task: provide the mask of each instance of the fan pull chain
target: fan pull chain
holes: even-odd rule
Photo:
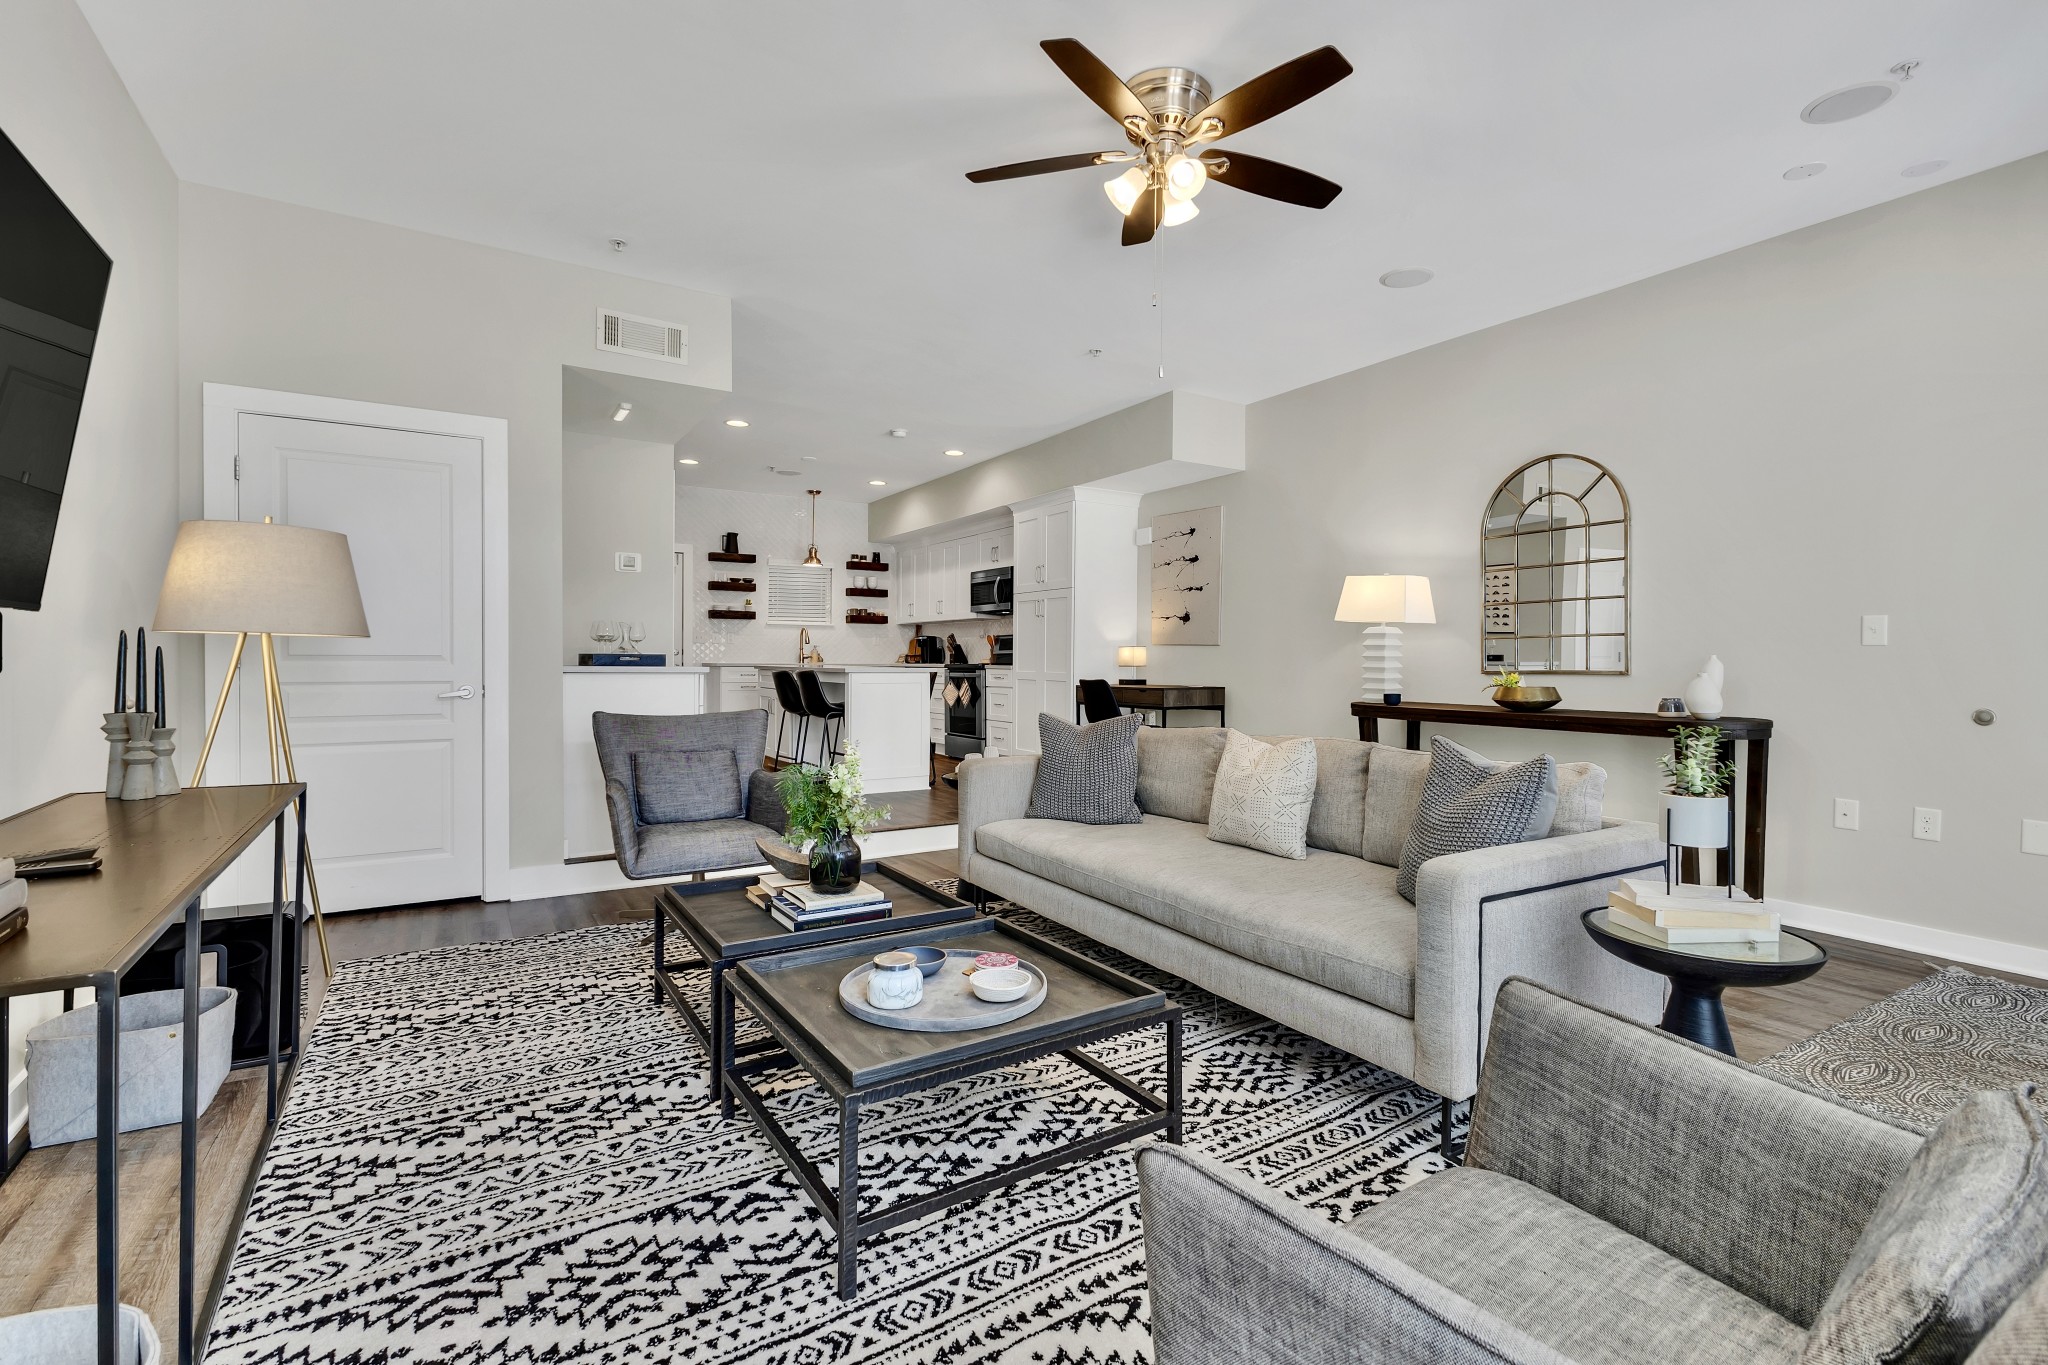
[[[1165,267],[1165,235],[1163,231],[1156,231],[1153,240],[1155,247],[1155,274],[1152,304],[1157,318],[1158,336],[1158,377],[1163,380],[1166,376],[1165,357],[1165,345],[1166,333],[1163,303]]]

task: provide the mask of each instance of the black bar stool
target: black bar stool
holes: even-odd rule
[[[809,716],[796,675],[788,670],[774,670],[772,677],[780,714],[777,726],[777,738],[774,756],[778,763],[803,761]],[[783,748],[785,726],[792,717],[798,722],[794,755],[785,755]]]
[[[836,740],[843,735],[844,703],[830,701],[824,693],[817,674],[809,669],[796,674],[796,679],[806,717],[819,719],[821,723],[823,756],[828,763],[841,755]],[[834,730],[834,721],[839,723],[838,731]]]

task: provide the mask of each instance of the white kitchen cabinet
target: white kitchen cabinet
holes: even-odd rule
[[[1074,678],[1073,597],[1071,590],[1025,592],[1017,597],[1012,622],[1014,642],[1012,721],[1017,751],[1038,752],[1038,715],[1042,712],[1071,720],[1073,713]]]
[[[1049,589],[1071,588],[1074,584],[1075,534],[1075,510],[1072,503],[1044,508],[1045,541],[1041,579],[1042,586]]]
[[[924,597],[926,550],[922,547],[906,547],[899,556],[896,572],[900,575],[897,589],[900,599],[899,609],[905,623],[916,623],[929,614],[925,609]]]
[[[940,542],[929,550],[927,574],[933,604],[925,613],[936,620],[952,620],[970,615],[966,585],[966,575],[961,562],[962,541],[957,540]],[[970,537],[966,543],[971,546],[973,542]]]
[[[977,567],[984,569],[1013,564],[1014,535],[1012,529],[1007,527],[986,532],[978,538]]]
[[[1013,590],[1018,594],[1045,587],[1046,529],[1044,508],[1016,512],[1013,528],[1014,561]]]
[[[987,725],[986,749],[1002,754],[1010,754],[1016,751],[1014,726],[1008,721],[988,720]]]

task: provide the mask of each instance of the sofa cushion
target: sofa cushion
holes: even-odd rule
[[[2048,1271],[2044,1271],[2003,1314],[1996,1325],[1967,1359],[1969,1365],[2038,1365],[2048,1358]]]
[[[1306,857],[1308,824],[1315,791],[1315,748],[1311,740],[1303,739],[1267,744],[1236,731],[1230,731],[1218,769],[1208,822],[1208,838],[1295,860]]]
[[[1361,835],[1363,857],[1375,863],[1396,868],[1409,837],[1429,766],[1429,753],[1384,745],[1374,745],[1367,773],[1365,810]]]
[[[1588,761],[1556,764],[1558,791],[1556,811],[1548,832],[1549,837],[1595,832],[1603,827],[1605,782],[1607,777],[1605,769]]]
[[[1589,1365],[1635,1365],[1656,1360],[1725,1365],[1796,1361],[1806,1335],[1795,1324],[1680,1260],[1536,1187],[1492,1171],[1452,1167],[1359,1213],[1346,1230],[1574,1361]]]
[[[1223,753],[1225,729],[1213,727],[1176,728],[1145,726],[1137,730],[1138,804],[1142,812],[1195,823],[1207,823],[1217,767]]]
[[[636,752],[631,755],[637,814],[641,824],[666,824],[740,818],[744,810],[739,771],[730,748]]]
[[[1136,801],[1138,777],[1136,734],[1144,722],[1135,712],[1082,727],[1045,712],[1038,716],[1041,751],[1027,811],[1030,818],[1095,825],[1136,823],[1142,816]]]
[[[1363,838],[1369,764],[1375,745],[1362,741],[1330,737],[1313,737],[1316,757],[1316,790],[1309,818],[1307,841],[1310,846],[1363,857]],[[1256,736],[1264,743],[1279,743],[1294,736]]]
[[[1396,886],[1402,896],[1413,900],[1420,866],[1436,857],[1544,837],[1556,810],[1556,764],[1549,754],[1493,771],[1467,750],[1440,735],[1432,739],[1431,762],[1407,847],[1403,851]]]
[[[1907,1365],[1946,1365],[1963,1359],[2048,1262],[2048,1134],[2029,1100],[2030,1086],[2018,1091],[1977,1092],[1943,1120],[1878,1206],[1813,1327],[1802,1365],[1849,1365],[1853,1362],[1903,1362]]]
[[[1350,856],[1314,849],[1298,862],[1210,841],[1205,826],[1148,815],[1136,826],[1086,826],[1020,819],[992,822],[975,831],[975,852],[1122,909],[1250,961],[1287,973],[1406,1017],[1412,1017],[1416,933],[1414,908],[1394,892],[1392,871]]]

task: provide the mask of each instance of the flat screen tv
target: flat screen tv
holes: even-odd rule
[[[111,266],[108,256],[4,133],[0,133],[0,607],[39,610]]]

